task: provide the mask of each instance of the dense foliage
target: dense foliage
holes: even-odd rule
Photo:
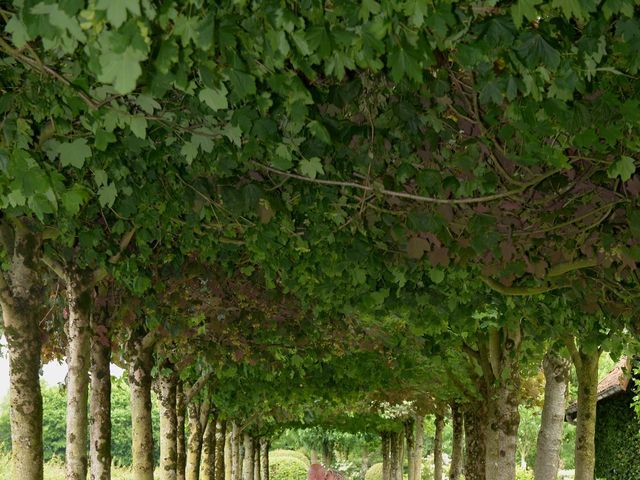
[[[596,474],[598,478],[605,478],[609,480],[629,480],[637,478],[640,474],[640,465],[638,461],[637,451],[640,447],[640,422],[632,407],[632,395],[630,392],[616,395],[600,401],[598,405],[596,429]]]

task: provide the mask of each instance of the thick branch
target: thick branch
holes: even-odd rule
[[[66,274],[64,266],[59,262],[51,257],[45,254],[43,254],[41,258],[42,262],[51,270],[62,280],[66,282],[68,281],[68,275]]]
[[[492,289],[504,295],[511,296],[528,296],[541,294],[558,289],[570,287],[567,285],[550,285],[531,287],[505,286],[489,277],[481,276],[481,280]]]
[[[198,379],[189,389],[185,394],[185,398],[184,401],[185,405],[188,405],[202,388],[203,388],[212,375],[212,372],[208,372],[210,373],[205,374]]]
[[[521,193],[528,188],[559,172],[561,170],[554,170],[543,175],[517,189],[485,196],[453,199],[447,199],[432,197],[428,197],[402,192],[395,191],[384,189],[377,189],[371,186],[353,182],[332,180],[316,179],[292,173],[286,172],[261,164],[257,162],[252,162],[260,168],[278,175],[285,177],[317,184],[354,188],[371,192],[378,192],[384,195],[427,203],[457,205],[460,204],[469,204],[489,202],[516,195]]]
[[[582,359],[577,347],[576,346],[574,337],[570,335],[566,335],[568,336],[563,337],[563,341],[570,354],[572,360],[575,366],[578,371],[582,366]]]
[[[562,263],[554,266],[549,269],[546,276],[550,278],[557,277],[569,272],[577,270],[586,268],[590,268],[598,266],[598,260],[595,258],[592,259],[586,258],[570,262]]]
[[[495,328],[491,328],[489,332],[488,355],[488,359],[492,369],[495,378],[500,375],[502,359],[502,351],[500,337],[500,333],[499,329]]]
[[[132,240],[137,229],[138,228],[134,226],[134,227],[124,234],[120,241],[119,246],[119,251],[114,255],[110,257],[109,262],[113,264],[118,262],[121,257],[122,253],[126,250]]]

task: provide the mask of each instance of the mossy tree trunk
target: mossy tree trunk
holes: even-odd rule
[[[577,349],[574,338],[566,338],[565,343],[570,352],[576,370],[578,381],[578,398],[577,402],[578,408],[576,424],[575,465],[575,480],[593,480],[595,473],[595,434],[598,378],[598,366],[601,353],[601,348],[588,349],[582,346]]]
[[[204,480],[214,480],[215,476],[215,460],[216,446],[215,444],[216,438],[215,434],[216,430],[216,421],[214,417],[210,415],[207,420],[205,420],[206,423],[203,434],[202,447],[202,455],[201,478]]]
[[[538,434],[535,466],[534,473],[536,480],[556,480],[558,471],[565,413],[565,397],[570,371],[570,364],[568,360],[553,353],[546,353],[543,362],[543,369],[545,377],[544,403],[542,411],[540,428]]]
[[[452,452],[449,473],[449,480],[459,480],[462,473],[463,447],[464,438],[463,425],[463,415],[460,406],[456,403],[452,403],[451,406],[452,428]]]
[[[261,455],[260,442],[258,438],[253,438],[253,453],[254,455],[253,480],[261,480],[261,466],[260,457]]]
[[[226,421],[218,419],[216,423],[215,438],[215,480],[225,480],[225,465],[226,431]]]
[[[435,425],[434,448],[434,480],[443,480],[443,439],[444,421],[444,417],[442,413],[437,413],[435,417]]]
[[[464,413],[464,424],[466,452],[464,466],[464,476],[465,480],[490,480],[486,478],[486,428],[486,406],[483,401],[476,401],[466,406]]]
[[[416,415],[415,424],[415,460],[414,464],[415,468],[414,476],[415,480],[421,480],[422,476],[423,463],[422,462],[424,446],[424,417],[421,415]]]
[[[406,443],[408,466],[408,480],[415,480],[416,467],[415,462],[416,462],[415,441],[415,421],[416,420],[412,419],[405,422],[405,431]]]
[[[23,480],[41,480],[43,476],[42,399],[39,378],[41,355],[40,322],[44,316],[44,289],[39,277],[40,237],[16,220],[10,222],[6,217],[0,221],[0,241],[5,252],[9,270],[0,273],[0,303],[4,325],[4,333],[8,343],[9,371],[9,394],[12,447],[12,478]]]
[[[105,308],[98,309],[93,313],[91,323],[92,327],[91,346],[91,390],[90,413],[90,480],[111,480],[111,474],[111,377],[110,373],[111,351],[111,342],[109,336],[109,313]]]
[[[232,422],[228,421],[227,420],[226,425],[227,425],[225,437],[224,457],[225,469],[224,480],[233,480],[233,473],[232,469],[233,465],[233,447]]]
[[[187,448],[186,471],[186,480],[198,480],[199,476],[202,447],[202,428],[200,420],[200,406],[197,401],[192,400],[187,406],[188,435]]]
[[[260,440],[260,449],[261,455],[260,453],[261,463],[261,480],[269,480],[269,455],[270,443],[267,438],[261,437]]]
[[[254,444],[253,439],[250,434],[245,432],[243,436],[244,453],[242,471],[242,480],[253,480],[254,474]]]
[[[230,444],[231,466],[230,472],[231,480],[240,480],[241,476],[240,451],[240,447],[239,430],[237,422],[234,420],[232,423],[230,438]]]
[[[177,480],[178,475],[177,450],[177,427],[176,402],[177,384],[176,375],[173,365],[169,362],[165,362],[159,374],[157,381],[157,388],[159,400],[160,434],[160,467],[159,465],[160,480]]]
[[[66,385],[66,441],[65,462],[66,480],[85,480],[87,476],[88,461],[86,440],[88,431],[88,394],[90,359],[90,323],[92,302],[89,275],[66,272],[68,317],[66,324],[67,343],[66,360],[68,371]]]
[[[151,404],[151,389],[152,381],[151,372],[153,365],[153,335],[134,334],[127,347],[129,363],[129,377],[131,404],[132,428],[132,468],[133,480],[153,480],[154,460],[153,455],[154,451],[152,429]]]
[[[178,380],[176,387],[176,402],[175,406],[176,416],[176,460],[177,480],[185,480],[186,464],[186,450],[185,427],[185,401],[184,386],[182,382]]]
[[[391,480],[391,443],[390,432],[380,432],[381,440],[381,449],[383,469],[382,470],[382,480]]]

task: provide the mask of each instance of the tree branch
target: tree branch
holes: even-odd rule
[[[42,262],[51,270],[62,280],[68,283],[68,276],[63,265],[59,262],[51,257],[45,254],[43,254],[41,258]]]
[[[14,48],[8,43],[4,39],[0,38],[0,49],[12,57],[29,66],[39,72],[49,75],[59,81],[72,90],[79,96],[90,109],[95,110],[99,108],[99,104],[85,93],[79,90],[67,79],[50,67],[21,53],[20,51]]]
[[[210,379],[213,374],[212,371],[201,376],[189,389],[184,395],[185,399],[184,402],[185,406],[189,404],[201,389],[205,386],[206,382]]]
[[[137,229],[135,225],[134,227],[124,234],[120,241],[119,246],[119,251],[114,255],[109,258],[109,262],[113,264],[118,262],[120,259],[122,254],[127,248],[132,240]]]
[[[509,296],[528,296],[541,294],[558,289],[566,288],[570,285],[549,285],[533,287],[518,287],[510,286],[512,287],[505,286],[489,277],[481,276],[480,279],[489,287],[499,293]]]
[[[572,360],[575,366],[578,370],[582,368],[582,359],[577,347],[575,343],[575,337],[571,335],[567,335],[562,338],[564,343],[570,354]]]
[[[557,277],[569,272],[586,268],[590,268],[598,266],[599,262],[596,258],[591,259],[587,258],[583,258],[575,261],[563,263],[554,266],[550,268],[547,273],[546,277],[552,278]]]
[[[453,205],[489,202],[516,195],[521,193],[528,188],[559,172],[559,169],[547,173],[541,176],[517,189],[485,196],[453,199],[447,199],[432,197],[428,197],[402,192],[395,191],[384,189],[377,189],[371,186],[362,184],[355,182],[331,180],[319,179],[314,179],[301,175],[282,171],[262,164],[254,161],[253,164],[262,169],[284,177],[318,184],[354,188],[371,192],[378,192],[384,195],[428,203]]]

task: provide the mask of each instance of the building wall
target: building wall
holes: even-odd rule
[[[597,410],[595,446],[596,444],[596,478],[605,480],[640,480],[640,422],[631,405],[633,398],[633,392],[626,392],[603,400],[598,403]]]

